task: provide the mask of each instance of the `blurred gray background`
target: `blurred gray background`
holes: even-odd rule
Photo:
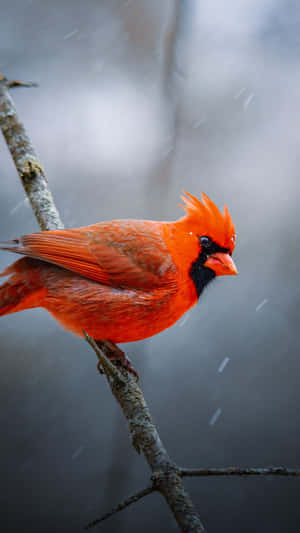
[[[37,80],[39,89],[16,89],[13,94],[19,113],[44,164],[51,189],[66,226],[74,227],[112,218],[175,219],[183,213],[177,205],[182,188],[198,196],[202,189],[221,207],[226,202],[235,222],[238,236],[235,258],[241,275],[220,278],[201,296],[201,303],[172,328],[146,341],[125,346],[140,374],[142,388],[166,446],[174,459],[184,467],[285,465],[291,467],[300,465],[299,314],[300,294],[299,271],[299,218],[300,8],[297,0],[188,0],[184,1],[108,0],[0,0],[0,69],[9,79]],[[96,371],[96,357],[86,344],[65,331],[45,312],[38,309],[4,317],[0,322],[1,523],[7,531],[80,532],[85,524],[148,483],[149,473],[143,459],[131,448],[127,426],[104,380]],[[299,480],[291,478],[202,478],[185,480],[208,532],[279,533],[300,531]],[[0,139],[1,178],[0,215],[2,241],[38,230],[4,142]],[[177,531],[176,525],[160,495],[152,495],[102,525],[102,532]],[[4,252],[0,256],[1,270],[16,258]]]

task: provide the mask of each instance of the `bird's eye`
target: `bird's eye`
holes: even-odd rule
[[[200,236],[200,242],[202,247],[207,248],[211,246],[212,242],[210,238],[211,237],[206,236],[202,236],[201,238]]]

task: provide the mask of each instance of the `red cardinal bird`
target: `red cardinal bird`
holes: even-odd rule
[[[0,288],[0,316],[30,308],[43,307],[66,329],[81,337],[84,331],[96,340],[106,340],[112,343],[135,341],[152,336],[171,326],[189,309],[196,303],[204,288],[215,276],[238,274],[231,256],[235,246],[235,232],[233,222],[225,206],[223,214],[206,195],[202,194],[202,202],[185,192],[183,198],[186,215],[174,222],[163,222],[144,220],[117,220],[99,223],[82,228],[41,232],[23,236],[18,239],[2,244],[0,248],[28,256],[17,261],[3,271],[1,276],[11,276]],[[124,359],[122,351],[116,347],[114,358]]]

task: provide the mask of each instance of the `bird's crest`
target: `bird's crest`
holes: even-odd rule
[[[185,218],[194,227],[195,225],[194,231],[211,237],[212,239],[225,248],[227,248],[232,252],[235,246],[236,237],[234,224],[226,206],[224,206],[223,214],[214,203],[202,191],[202,201],[199,200],[185,191],[182,192],[186,195],[181,197],[185,204],[178,204],[185,209],[187,214]]]

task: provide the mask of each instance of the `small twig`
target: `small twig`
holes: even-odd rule
[[[5,84],[8,88],[23,87],[29,88],[34,87],[38,87],[38,83],[29,81],[30,82],[25,82],[18,80],[14,80],[10,81],[0,73],[0,81]]]
[[[29,88],[34,87],[38,87],[38,84],[35,82],[23,82],[19,80],[14,80],[12,81],[7,81],[7,83],[6,83],[8,88],[24,87]]]
[[[300,469],[287,468],[280,466],[276,467],[270,466],[272,467],[256,468],[242,468],[238,467],[218,468],[183,469],[180,469],[180,473],[182,477],[191,476],[219,476],[234,475],[238,476],[251,475],[270,475],[293,476],[300,476]]]
[[[132,504],[140,500],[140,499],[157,490],[153,485],[152,485],[140,491],[129,497],[115,507],[113,509],[102,516],[100,518],[96,519],[85,526],[85,529],[89,529],[95,526],[114,515],[121,511]]]

